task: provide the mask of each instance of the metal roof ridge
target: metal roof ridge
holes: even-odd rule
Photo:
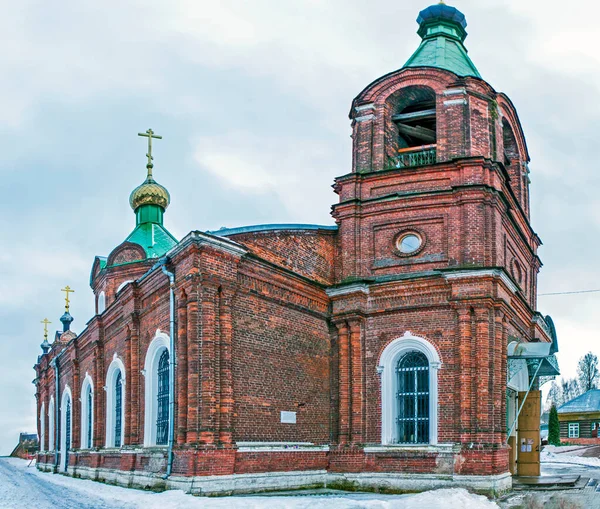
[[[204,233],[206,233],[217,236],[225,236],[246,233],[250,233],[264,231],[291,230],[291,231],[308,230],[322,230],[337,231],[338,227],[334,225],[302,224],[303,223],[275,223],[271,224],[266,224],[252,225],[230,228],[226,228],[224,227],[218,230],[209,230]]]

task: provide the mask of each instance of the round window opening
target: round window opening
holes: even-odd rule
[[[415,252],[419,250],[422,244],[422,240],[420,236],[413,233],[409,233],[402,236],[398,239],[397,246],[399,251],[404,254],[410,254]]]

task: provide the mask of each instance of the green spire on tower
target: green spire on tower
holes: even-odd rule
[[[465,16],[455,8],[440,2],[439,4],[431,6],[420,12],[417,21],[419,25],[418,34],[422,37],[422,42],[416,51],[403,67],[434,67],[444,69],[463,77],[468,76],[481,77],[477,69],[469,57],[463,43],[467,35],[466,28],[467,24]]]

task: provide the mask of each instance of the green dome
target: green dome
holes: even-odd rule
[[[467,35],[466,28],[467,24],[465,16],[455,8],[442,3],[428,7],[420,12],[417,21],[419,25],[418,33],[422,39],[420,46],[403,67],[433,67],[448,70],[462,77],[471,76],[481,78],[480,74],[468,55],[463,43]]]

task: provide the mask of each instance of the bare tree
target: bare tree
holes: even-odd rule
[[[589,352],[579,359],[578,368],[578,374],[579,382],[582,392],[586,392],[597,387],[597,384],[600,373],[598,369],[598,357],[591,352]]]
[[[561,387],[553,380],[550,389],[547,396],[546,402],[547,408],[554,406],[559,407],[563,402],[563,397]]]
[[[562,380],[561,384],[562,394],[562,403],[566,403],[578,396],[582,393],[577,379],[573,378],[573,379]]]

